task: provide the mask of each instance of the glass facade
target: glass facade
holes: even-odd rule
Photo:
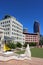
[[[40,32],[40,28],[38,27],[40,27],[39,23],[35,21],[34,24],[34,33],[39,33]]]

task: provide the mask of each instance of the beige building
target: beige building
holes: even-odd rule
[[[25,35],[25,42],[31,43],[32,42],[39,43],[39,35],[35,33],[24,33]]]

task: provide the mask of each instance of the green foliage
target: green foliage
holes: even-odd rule
[[[26,43],[22,46],[26,48],[27,46],[27,42],[24,42]]]
[[[16,46],[20,48],[22,47],[22,44],[19,42],[18,43],[17,41]]]
[[[15,49],[16,48],[16,44],[12,43],[8,43],[7,46],[12,49]]]
[[[5,44],[9,47],[9,48],[14,49],[17,47],[21,48],[22,46],[22,44],[18,42],[15,44],[12,42],[10,43]]]
[[[40,40],[40,41],[39,45],[43,45],[43,40]]]
[[[41,48],[43,44],[43,40],[40,40],[39,43],[39,44]]]
[[[40,35],[40,40],[39,43],[40,41],[39,45],[43,45],[43,35]]]
[[[33,43],[29,43],[29,46],[36,46],[36,43],[32,42]]]
[[[22,46],[26,48],[27,46],[28,43],[29,45],[30,46],[36,46],[36,43],[33,42],[29,43],[27,42]]]
[[[20,51],[22,50],[20,50],[15,53],[20,54],[24,54],[25,50]]]

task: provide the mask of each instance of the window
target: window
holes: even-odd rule
[[[12,29],[13,31],[13,28]]]
[[[4,28],[4,25],[3,26]]]
[[[10,24],[10,19],[9,22]]]
[[[9,31],[9,28],[8,29]]]
[[[13,35],[13,32],[12,33]]]
[[[8,24],[8,21],[7,22]]]
[[[10,19],[9,21],[6,22],[9,23],[10,23]]]
[[[7,32],[6,33],[7,35]]]
[[[9,32],[8,33],[9,35]]]
[[[17,31],[18,33],[18,30]]]
[[[4,25],[4,22],[3,23]]]
[[[15,22],[13,21],[12,21],[13,23]]]
[[[5,22],[6,24],[6,21]]]
[[[2,23],[1,22],[1,24],[2,24]]]

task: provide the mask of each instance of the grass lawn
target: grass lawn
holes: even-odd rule
[[[31,53],[32,57],[34,57],[43,58],[43,48],[31,48],[30,51],[31,49]],[[26,51],[24,50],[20,51],[22,50],[20,50],[15,53],[20,54],[22,54]]]
[[[31,53],[32,57],[34,57],[43,58],[43,48],[31,48],[30,51],[31,49]]]
[[[15,53],[20,54],[24,54],[25,50],[20,51],[22,50],[20,50]]]

